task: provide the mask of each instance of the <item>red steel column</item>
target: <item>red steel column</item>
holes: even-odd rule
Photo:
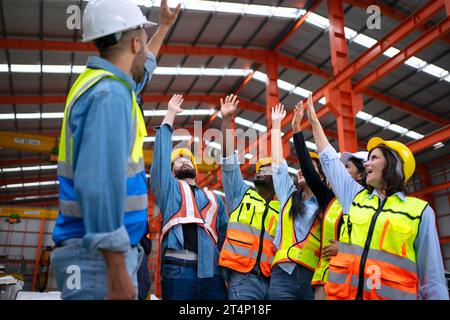
[[[271,111],[274,106],[279,103],[279,92],[277,83],[278,77],[278,66],[277,61],[276,54],[271,54],[268,58],[268,62],[266,66],[267,77],[266,86],[266,111],[267,129],[267,133],[269,133],[271,129]],[[270,138],[268,139],[268,135],[262,135],[260,141],[259,148],[264,147],[263,143],[267,144],[267,155],[264,154],[263,156],[270,156],[271,151],[271,147]],[[259,150],[259,156],[261,153]]]
[[[328,91],[326,95],[327,102],[331,105],[331,110],[337,118],[339,149],[342,153],[344,151],[355,152],[358,148],[356,132],[356,123],[355,118],[358,111],[362,109],[363,100],[361,95],[355,94],[352,88],[351,79],[347,79],[340,85],[336,88]],[[334,77],[339,73],[349,64],[348,55],[348,51],[344,28],[344,19],[343,4],[342,0],[327,0],[330,25],[330,44],[333,72]]]

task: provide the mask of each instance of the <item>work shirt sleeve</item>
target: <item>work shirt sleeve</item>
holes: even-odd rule
[[[218,205],[218,223],[217,227],[218,237],[218,242],[217,247],[219,251],[219,253],[222,248],[223,244],[225,240],[226,234],[229,218],[226,208],[225,204],[221,198],[217,195],[215,195]]]
[[[419,298],[427,300],[449,300],[449,295],[445,278],[444,269],[438,236],[435,223],[435,214],[432,208],[428,204],[422,215],[422,219],[419,228],[419,232],[414,244],[416,251],[416,257],[419,281]]]
[[[150,81],[155,70],[157,66],[156,61],[156,60],[153,54],[149,52],[145,65],[144,77],[142,81],[136,84],[136,91],[135,89],[136,94],[139,94],[145,87],[149,82]]]
[[[334,193],[342,205],[344,214],[347,214],[352,204],[354,197],[364,188],[352,178],[340,160],[336,151],[329,143],[319,155],[322,168],[327,179],[331,185]]]
[[[168,212],[167,204],[172,188],[175,188],[178,182],[172,174],[171,165],[172,137],[173,128],[169,124],[165,124],[156,128],[156,136],[154,146],[154,152],[150,174],[150,186],[156,200],[158,206],[163,214]]]
[[[123,223],[126,194],[126,162],[132,148],[129,144],[131,133],[131,113],[130,96],[113,95],[108,90],[97,92],[89,98],[90,107],[86,116],[82,138],[78,149],[73,152],[78,156],[74,160],[74,187],[83,217],[86,233],[83,239],[83,245],[90,251],[101,249],[118,252],[126,252],[130,246],[130,240],[126,229]]]
[[[228,207],[230,214],[235,210],[241,201],[245,193],[250,187],[243,180],[237,155],[236,153],[220,159],[222,160],[222,181]]]
[[[275,165],[277,164],[272,163],[273,177],[273,183],[275,192],[278,199],[280,203],[280,211],[282,209],[293,192],[295,192],[296,188],[292,180],[289,175],[288,170],[287,162],[283,159],[280,165]]]

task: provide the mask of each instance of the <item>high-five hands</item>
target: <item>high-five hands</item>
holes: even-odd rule
[[[301,131],[301,124],[304,114],[304,108],[303,101],[299,101],[294,107],[292,123],[292,128],[294,133],[297,133]]]
[[[319,123],[319,120],[315,111],[312,98],[312,97],[311,93],[308,97],[307,102],[307,110],[308,118],[311,124],[318,123]]]

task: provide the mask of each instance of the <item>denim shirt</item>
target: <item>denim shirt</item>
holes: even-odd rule
[[[132,105],[130,90],[118,81],[110,78],[104,78],[90,88],[77,100],[72,109],[69,123],[73,134],[73,156],[74,186],[83,216],[85,234],[79,234],[83,239],[83,246],[92,250],[103,249],[120,252],[126,252],[130,247],[130,239],[123,223],[126,194],[126,161],[131,151],[132,123],[131,109]],[[112,73],[117,77],[126,81],[137,94],[149,82],[156,67],[156,61],[153,55],[149,53],[145,66],[144,80],[140,83],[136,84],[132,77],[108,61],[97,56],[88,57],[87,67],[94,69],[103,69]]]
[[[173,128],[165,124],[156,128],[156,137],[154,145],[154,154],[150,174],[150,186],[162,215],[162,225],[168,222],[179,210],[182,204],[182,197],[178,181],[172,174],[171,165],[172,137]],[[197,278],[209,278],[220,273],[218,266],[218,259],[221,248],[225,239],[228,222],[228,216],[225,205],[221,198],[215,195],[218,205],[218,214],[216,222],[216,228],[219,240],[217,246],[204,229],[200,227],[197,228],[198,238],[198,261]],[[163,238],[161,251],[163,256],[167,248],[178,250],[184,250],[184,241],[182,225],[178,224],[169,230],[165,237]],[[209,204],[209,200],[200,188],[196,188],[194,193],[195,201],[200,211]]]
[[[273,182],[276,194],[280,202],[280,217],[277,224],[276,233],[274,240],[274,244],[278,251],[282,235],[281,232],[282,215],[282,210],[287,202],[292,193],[296,191],[295,185],[289,175],[287,163],[284,159],[280,165],[272,164],[273,174]],[[300,241],[306,238],[314,222],[315,214],[319,207],[315,197],[314,196],[309,199],[303,201],[305,207],[305,211],[302,217],[295,215],[294,218],[294,227],[297,241]],[[297,264],[292,262],[279,263],[280,268],[291,275]]]
[[[417,268],[419,280],[419,299],[428,299],[437,300],[444,299],[448,300],[449,296],[444,273],[444,269],[438,237],[435,222],[435,214],[432,208],[428,205],[423,212],[418,234],[414,244],[416,251]],[[344,214],[348,214],[354,198],[363,188],[360,184],[355,181],[348,173],[335,150],[331,145],[328,145],[319,155],[324,173],[330,183],[335,194],[342,205]],[[405,195],[400,192],[395,194],[400,200],[405,201]],[[379,196],[375,189],[371,196]]]

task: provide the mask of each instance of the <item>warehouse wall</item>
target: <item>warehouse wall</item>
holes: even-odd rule
[[[25,268],[24,272],[25,280],[24,290],[31,291],[33,273],[34,273],[36,255],[40,256],[40,253],[36,253],[39,240],[39,234],[41,223],[41,219],[21,219],[20,223],[16,224],[9,224],[3,217],[0,221],[0,263],[4,263],[6,258],[6,263],[7,271],[12,272],[16,272],[20,271],[21,259],[25,264]],[[45,220],[42,248],[43,249],[47,246],[55,246],[51,238],[55,221],[51,220]],[[52,271],[50,268],[49,278],[47,288],[48,291],[52,291],[57,290],[56,282]]]

